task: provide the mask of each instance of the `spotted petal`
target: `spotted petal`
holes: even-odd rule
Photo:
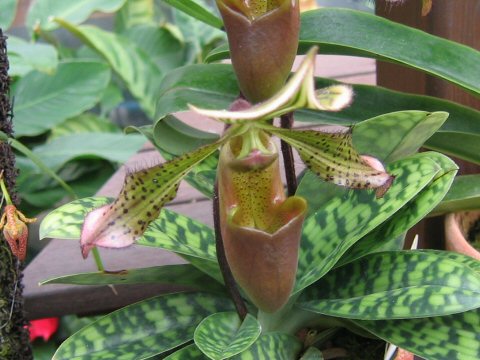
[[[382,164],[374,158],[360,155],[353,149],[351,129],[347,128],[333,132],[323,132],[311,130],[286,130],[267,125],[260,125],[266,130],[272,134],[277,136],[295,148],[299,153],[301,158],[308,168],[318,175],[322,179],[343,186],[356,189],[377,189],[377,196],[381,198],[393,181],[393,177],[385,171]]]
[[[80,239],[83,257],[86,257],[93,246],[117,248],[129,246],[141,236],[151,222],[157,218],[163,206],[175,197],[180,181],[194,166],[214,152],[224,140],[205,146],[157,166],[129,174],[126,177],[124,185],[118,198],[111,204],[106,205],[92,211],[86,216]]]

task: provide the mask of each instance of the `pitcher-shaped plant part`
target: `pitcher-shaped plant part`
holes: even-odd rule
[[[277,136],[297,149],[306,166],[324,180],[340,185],[358,189],[376,189],[378,196],[382,196],[390,185],[393,179],[376,159],[359,155],[352,146],[351,128],[333,132],[280,129],[270,124],[271,119],[300,108],[330,111],[340,110],[350,103],[353,94],[349,87],[340,84],[315,91],[313,74],[316,51],[314,47],[308,54],[296,73],[278,93],[267,101],[239,111],[201,109],[191,106],[196,112],[232,125],[219,140],[160,165],[127,175],[124,186],[118,198],[111,204],[92,211],[86,216],[81,235],[82,252],[85,257],[93,246],[111,247],[116,248],[128,246],[141,237],[149,224],[156,219],[165,203],[174,198],[180,181],[194,166],[221,147],[221,152],[218,170],[221,224],[228,259],[236,279],[259,308],[268,312],[276,311],[287,301],[294,282],[302,222],[306,207],[306,201],[298,197],[285,198],[279,170],[277,150],[271,136]]]
[[[217,0],[217,4],[223,19],[229,42],[232,62],[238,79],[241,91],[250,102],[255,103],[266,100],[278,92],[285,82],[289,74],[297,52],[300,21],[298,0]]]

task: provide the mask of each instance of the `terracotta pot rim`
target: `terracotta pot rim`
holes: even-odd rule
[[[476,210],[472,211],[469,211],[447,214],[445,218],[445,246],[448,251],[453,251],[467,255],[479,260],[480,260],[480,252],[476,249],[467,241],[466,236],[468,230],[476,220],[480,219],[480,210]]]

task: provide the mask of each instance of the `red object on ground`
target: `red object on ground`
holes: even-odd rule
[[[57,330],[59,326],[59,318],[46,318],[44,319],[34,320],[30,322],[29,330],[30,332],[30,341],[33,342],[37,338],[43,338],[44,341],[48,341],[51,337]]]

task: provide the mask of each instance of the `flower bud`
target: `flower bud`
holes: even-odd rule
[[[238,79],[241,91],[250,102],[257,103],[269,98],[280,90],[289,74],[297,51],[300,20],[298,0],[217,0],[217,4],[223,19],[228,37],[232,62]]]

